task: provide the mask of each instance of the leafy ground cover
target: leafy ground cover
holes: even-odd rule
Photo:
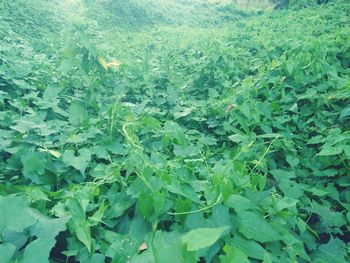
[[[160,18],[153,13],[158,8],[138,5],[136,1],[129,6],[149,15],[150,20],[129,20],[128,1],[17,1],[1,3],[0,40],[0,262],[170,262],[275,262],[289,262],[344,263],[349,261],[350,183],[350,6],[348,1],[336,1],[301,9],[248,13],[240,11],[229,5],[200,4],[200,16],[188,19],[176,13],[178,20]],[[115,3],[124,4],[125,12],[113,23],[113,8],[102,9]],[[189,1],[174,1],[173,5],[187,5]],[[100,5],[100,12],[93,14],[95,5]]]

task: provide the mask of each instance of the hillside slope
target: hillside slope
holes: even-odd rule
[[[235,9],[232,5],[221,5],[202,0],[177,0],[173,1],[163,0],[147,0],[143,1],[137,0],[130,0],[126,1],[104,1],[101,12],[108,15],[99,17],[98,19],[101,24],[105,24],[117,26],[123,26],[138,27],[146,25],[173,25],[178,26],[182,25],[202,27],[239,19],[245,13]],[[98,1],[96,5],[89,6],[92,10],[96,10],[97,6],[101,6]]]

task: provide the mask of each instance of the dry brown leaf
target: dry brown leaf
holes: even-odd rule
[[[45,152],[46,152],[57,158],[59,158],[63,155],[59,152],[54,150],[44,149],[39,149],[40,151]]]
[[[229,104],[226,110],[226,112],[228,112],[235,108],[237,106],[234,104]]]
[[[112,67],[119,68],[120,66],[121,64],[122,66],[122,62],[118,60],[114,60],[112,61],[108,63],[107,62],[108,67]]]
[[[146,250],[147,250],[148,246],[147,246],[146,242],[144,242],[139,246],[138,251],[140,253]]]
[[[100,65],[106,70],[108,70],[108,64],[105,59],[99,56],[98,55],[97,59]]]

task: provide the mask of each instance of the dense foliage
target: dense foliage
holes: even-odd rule
[[[129,6],[144,15],[131,20],[127,1],[31,1],[18,0],[0,2],[0,262],[56,262],[180,262],[219,262],[228,263],[265,262],[349,263],[350,218],[350,3],[345,0],[299,9],[250,13],[239,11],[230,5],[206,4],[201,1],[173,1],[172,5],[197,6],[199,16],[189,18],[167,7],[166,1],[158,1],[159,8],[175,15],[177,19],[155,15],[156,6],[143,5],[135,1]],[[119,13],[113,18],[114,6]]]

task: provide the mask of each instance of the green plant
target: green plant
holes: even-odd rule
[[[0,20],[0,216],[0,259],[6,262],[168,262],[170,258],[175,262],[349,262],[349,208],[350,127],[349,6],[345,1],[335,1],[331,4],[246,15],[242,12],[236,22],[223,17],[235,15],[236,9],[202,1],[195,2],[201,7],[198,17],[186,17],[186,12],[181,9],[181,23],[172,23],[150,16],[152,24],[122,22],[118,16],[113,24],[113,9],[106,10],[99,1],[85,1],[80,10],[60,9],[63,14],[44,12],[34,28],[24,24],[20,15]],[[36,5],[30,1],[22,6],[16,1],[1,8],[1,17],[8,17],[8,9],[17,6],[16,15],[28,9],[34,14],[39,14]],[[149,7],[141,4],[124,5],[126,14],[136,9],[150,14],[157,9],[168,7],[162,0]],[[57,31],[49,30],[48,14],[56,17]],[[94,16],[88,9],[96,5],[104,11]],[[194,3],[176,1],[169,6],[189,4],[192,8]],[[115,29],[120,23],[135,30]],[[72,11],[81,15],[72,22]],[[111,6],[125,3],[106,1]]]

